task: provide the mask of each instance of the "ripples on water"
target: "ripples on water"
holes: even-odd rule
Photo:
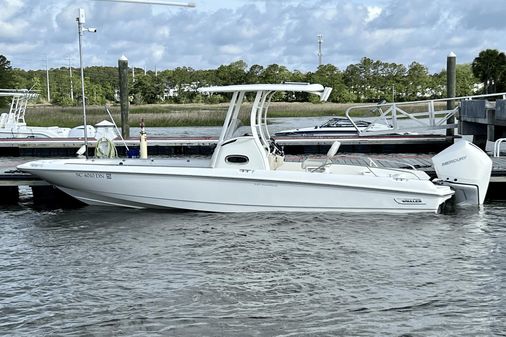
[[[12,207],[0,212],[0,334],[16,336],[287,336],[486,336],[503,335],[506,330],[505,273],[506,264],[504,215],[505,205],[495,202],[482,209],[462,209],[451,215],[267,214],[242,214],[176,213],[87,207],[73,210],[39,211],[28,205]]]

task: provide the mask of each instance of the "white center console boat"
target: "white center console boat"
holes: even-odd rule
[[[340,144],[336,142],[331,148],[326,158],[321,160],[287,161],[281,150],[271,139],[266,121],[270,99],[277,92],[305,92],[317,95],[324,101],[331,91],[318,84],[253,84],[202,88],[200,92],[230,94],[231,100],[218,143],[210,159],[68,159],[32,161],[18,166],[20,170],[39,176],[69,194],[90,205],[122,206],[136,208],[162,208],[220,212],[437,212],[441,205],[455,194],[455,190],[464,187],[466,193],[459,193],[460,200],[483,203],[490,175],[490,159],[481,150],[469,143],[463,142],[452,150],[439,156],[439,165],[444,168],[441,179],[433,182],[426,173],[416,170],[333,164],[332,159]],[[236,136],[235,131],[239,124],[239,111],[247,93],[253,93],[255,97],[250,114],[250,134]],[[479,178],[473,173],[479,170]]]

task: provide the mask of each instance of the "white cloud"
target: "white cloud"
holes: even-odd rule
[[[197,8],[193,9],[76,0],[0,0],[0,54],[5,54],[15,66],[35,68],[40,67],[40,62],[22,61],[49,57],[51,67],[66,66],[69,54],[77,61],[77,26],[75,20],[78,7],[83,7],[87,15],[87,25],[97,27],[97,33],[84,35],[84,56],[87,65],[96,61],[106,65],[116,65],[119,57],[124,53],[132,63],[160,69],[187,66],[194,68],[215,68],[242,58],[248,65],[258,64],[266,66],[275,63],[303,71],[314,70],[317,64],[317,34],[324,34],[323,62],[334,64],[342,69],[364,57],[408,65],[414,61],[424,64],[433,72],[441,70],[445,64],[447,55],[451,50],[457,54],[458,62],[471,62],[481,49],[492,48],[502,49],[506,44],[506,37],[503,19],[506,15],[506,3],[492,0],[462,0],[458,2],[449,0],[281,0],[277,1],[251,0],[218,1],[210,0],[197,0]]]
[[[375,6],[368,6],[367,8],[367,12],[368,14],[366,20],[366,22],[368,22],[372,21],[381,15],[381,14],[383,10],[381,7]]]
[[[235,55],[240,55],[242,52],[242,48],[236,45],[225,45],[218,48],[221,53]]]
[[[19,0],[4,0],[0,3],[1,5],[2,10],[0,13],[0,21],[5,21],[9,19],[18,14],[23,7],[24,5],[23,1]]]

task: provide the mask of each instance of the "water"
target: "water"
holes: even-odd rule
[[[189,212],[138,211],[113,208],[88,207],[63,210],[36,210],[24,190],[21,205],[2,209],[0,215],[0,335],[13,336],[506,336],[506,229],[504,219],[506,205],[501,202],[487,204],[482,208],[459,209],[453,214],[394,215],[384,214],[216,214]]]
[[[209,127],[207,126],[193,126],[189,127],[154,127],[144,128],[149,136],[161,137],[165,136],[176,137],[219,137],[222,127],[222,126]],[[269,131],[273,134],[281,130],[292,129],[300,127],[309,127],[319,125],[333,117],[298,117],[296,118],[269,118]],[[239,135],[250,132],[250,126],[242,126],[235,132]],[[130,135],[138,135],[141,129],[134,127],[130,129]]]
[[[19,206],[4,207],[0,213],[0,336],[449,336],[506,336],[506,227],[504,217],[506,206],[503,202],[488,203],[482,208],[459,209],[453,214],[394,215],[380,214],[217,214],[186,212],[137,211],[114,208],[85,207],[77,209],[53,210],[36,209],[31,202],[29,190],[23,189]],[[147,130],[149,135],[189,135],[218,136],[221,128],[171,128]],[[271,126],[276,130],[315,125],[328,119],[324,117],[318,119],[284,120]],[[29,159],[17,158],[5,164],[10,168]]]

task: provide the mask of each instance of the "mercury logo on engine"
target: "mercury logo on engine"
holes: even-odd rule
[[[456,158],[442,163],[441,165],[444,166],[458,162],[466,159],[468,157],[466,156],[461,156],[463,157]]]

